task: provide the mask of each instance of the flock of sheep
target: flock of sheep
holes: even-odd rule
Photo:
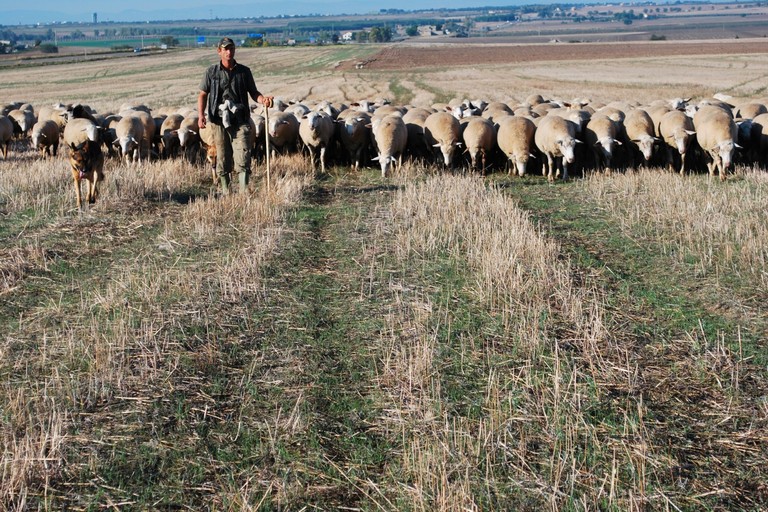
[[[560,102],[533,95],[517,106],[497,102],[459,100],[426,108],[365,101],[346,105],[319,102],[314,104],[278,101],[268,113],[254,105],[250,118],[253,154],[257,159],[264,153],[266,130],[272,152],[304,152],[324,171],[327,165],[380,166],[384,178],[407,157],[449,168],[466,167],[484,172],[506,169],[521,176],[535,169],[553,180],[559,176],[567,180],[569,171],[589,169],[618,169],[657,164],[682,173],[706,171],[723,179],[735,160],[748,164],[765,165],[768,161],[767,102],[762,100],[740,101],[718,95],[692,104],[689,99],[659,100],[646,105],[631,103]],[[0,149],[6,159],[10,142],[24,140],[43,155],[55,156],[61,140],[68,147],[80,207],[79,180],[86,179],[90,184],[86,200],[95,201],[98,180],[102,178],[104,155],[140,162],[147,159],[185,157],[195,161],[203,157],[215,168],[215,149],[206,130],[199,130],[195,108],[164,108],[154,111],[143,105],[122,105],[116,113],[98,114],[85,105],[46,105],[36,110],[31,104],[19,102],[0,106]]]

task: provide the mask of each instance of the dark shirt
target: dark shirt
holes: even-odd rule
[[[249,102],[248,95],[255,100],[260,94],[257,88],[250,68],[235,62],[233,69],[229,71],[222,67],[220,62],[209,67],[204,76],[200,85],[200,90],[208,93],[207,110],[207,116],[209,120],[217,124],[221,124],[221,115],[218,107],[228,98],[232,103],[246,107],[241,111],[246,115],[240,122],[247,120]]]

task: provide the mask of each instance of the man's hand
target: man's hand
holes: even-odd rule
[[[204,114],[202,115],[200,115],[198,121],[198,126],[201,130],[206,128],[206,118]]]
[[[262,95],[262,104],[267,108],[272,108],[274,105],[274,100],[273,96],[268,96]]]

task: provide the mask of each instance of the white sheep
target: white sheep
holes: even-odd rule
[[[590,120],[585,127],[584,138],[587,145],[594,154],[595,162],[597,168],[602,168],[610,172],[612,169],[612,163],[614,146],[623,144],[618,139],[619,128],[616,122],[612,119],[604,115],[595,115]]]
[[[161,153],[164,158],[173,158],[177,156],[180,145],[178,131],[184,118],[181,114],[173,113],[166,116],[161,125],[159,130],[160,140],[160,145]]]
[[[640,108],[635,108],[627,111],[623,124],[626,137],[630,147],[630,165],[635,168],[635,156],[639,153],[644,164],[648,165],[653,155],[654,144],[657,140],[653,121],[649,114],[644,110]]]
[[[496,133],[493,123],[487,119],[476,116],[472,116],[465,119],[465,123],[462,123],[461,139],[465,148],[465,152],[469,154],[472,169],[477,170],[485,171],[488,161],[496,143]]]
[[[299,135],[304,145],[309,151],[313,169],[316,169],[316,160],[319,159],[321,172],[325,173],[326,163],[326,153],[332,139],[334,131],[334,124],[332,118],[324,112],[318,111],[311,111],[302,117],[299,128]]]
[[[8,112],[8,118],[10,118],[14,124],[14,131],[16,136],[22,138],[26,138],[31,130],[36,121],[33,112],[29,110],[15,109]]]
[[[273,112],[270,109],[269,116],[269,124],[268,128],[270,148],[274,156],[278,151],[289,152],[295,152],[297,148],[297,144],[299,140],[299,129],[300,123],[294,114],[286,112]]]
[[[442,156],[444,165],[450,168],[453,164],[453,160],[456,149],[461,145],[460,136],[460,125],[458,120],[454,116],[447,112],[435,112],[426,118],[424,129],[427,145],[437,149]]]
[[[768,113],[768,107],[764,104],[759,102],[751,101],[739,105],[735,110],[734,117],[740,119],[752,119],[758,115]]]
[[[371,141],[371,117],[368,113],[349,109],[339,113],[336,122],[338,129],[339,140],[341,141],[342,148],[346,151],[355,170],[359,170]]]
[[[671,171],[675,171],[675,155],[679,155],[680,163],[679,173],[683,175],[685,171],[685,159],[691,144],[696,133],[694,127],[692,119],[682,111],[678,110],[671,110],[662,117],[659,126],[659,135],[666,149],[666,159],[668,167]]]
[[[392,163],[396,164],[398,168],[402,165],[402,159],[406,148],[408,132],[402,117],[398,115],[391,115],[382,117],[372,117],[371,126],[373,138],[378,154],[373,160],[378,161],[381,167],[382,174],[382,178],[386,178]]]
[[[708,168],[710,176],[714,176],[716,169],[721,180],[726,180],[726,170],[731,166],[735,149],[741,147],[737,144],[738,134],[737,125],[729,113],[719,106],[701,106],[694,116],[693,121],[698,143],[709,157]]]
[[[60,134],[58,125],[52,120],[45,120],[41,122],[39,121],[33,126],[31,134],[31,143],[33,148],[41,150],[41,156],[56,156],[60,139]]]
[[[198,113],[194,112],[189,115],[185,116],[180,125],[177,134],[179,141],[179,146],[184,152],[189,162],[194,161],[197,157],[200,144],[200,139],[198,123],[199,119]]]
[[[154,119],[150,113],[141,108],[121,110],[120,114],[122,118],[131,117],[139,120],[142,125],[142,134],[141,138],[137,138],[138,146],[138,159],[140,162],[143,158],[150,159],[152,144],[156,127]]]
[[[546,162],[542,170],[547,175],[548,181],[553,182],[556,177],[560,176],[562,171],[562,179],[567,181],[568,175],[567,167],[575,161],[575,145],[581,142],[576,137],[576,127],[573,122],[558,116],[545,116],[539,122],[534,136],[534,140],[537,147],[546,157]]]
[[[100,145],[100,127],[88,119],[79,118],[68,121],[64,130],[63,137],[65,145],[69,147],[73,145],[78,146],[87,141],[95,142]]]
[[[432,151],[428,144],[424,130],[426,119],[435,112],[432,108],[414,107],[409,109],[403,116],[404,121],[408,132],[407,148],[407,152],[412,159],[424,160],[432,156]]]
[[[145,140],[145,125],[139,117],[134,115],[126,115],[121,118],[116,127],[116,138],[114,145],[118,147],[123,158],[127,161],[136,161],[141,162],[142,156],[142,141]]]
[[[520,177],[526,174],[528,161],[533,155],[532,151],[535,145],[534,138],[536,127],[532,120],[526,117],[506,115],[508,116],[497,117],[496,126],[496,138],[497,144],[500,149],[506,156],[510,163],[508,174],[514,170]]]

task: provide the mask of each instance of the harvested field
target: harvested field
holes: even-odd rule
[[[460,166],[451,172],[411,160],[385,180],[374,164],[357,171],[341,164],[317,174],[299,152],[254,162],[249,192],[223,196],[200,160],[180,158],[130,164],[108,156],[100,198],[82,211],[75,210],[67,150],[44,160],[23,141],[16,141],[0,172],[0,510],[354,510],[685,511],[768,510],[768,311],[768,174],[758,166],[737,165],[725,183],[696,172],[683,176],[657,168],[585,175],[549,184],[540,174],[473,173]],[[562,98],[589,95],[600,101],[646,101],[684,96],[700,100],[720,90],[741,99],[765,96],[768,55],[725,41],[719,55],[644,54],[598,57],[609,45],[356,45],[238,50],[238,60],[254,69],[260,91],[306,102],[378,99],[424,105],[467,97],[516,102],[533,93]],[[160,106],[194,106],[200,75],[216,58],[214,51],[194,51],[3,70],[0,81],[4,101],[25,100],[37,107],[59,101],[87,103],[106,114],[124,102]],[[509,61],[518,47],[548,53],[537,60]]]
[[[388,47],[370,57],[365,67],[374,70],[400,70],[418,68],[432,68],[494,64],[508,64],[529,62],[647,58],[718,55],[761,54],[768,53],[768,39],[746,40],[733,41],[639,42],[617,44],[613,43],[583,43],[513,44],[483,43],[479,44],[399,45]]]

